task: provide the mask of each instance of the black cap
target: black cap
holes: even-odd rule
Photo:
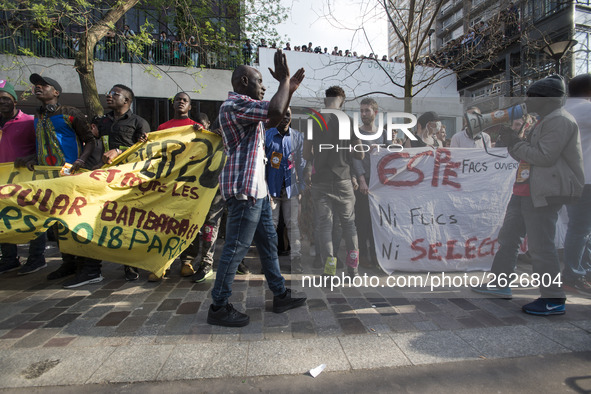
[[[541,97],[564,97],[566,93],[566,89],[565,85],[564,80],[561,76],[557,75],[552,75],[535,82],[528,88],[527,93]]]
[[[439,116],[436,112],[432,111],[429,111],[424,113],[418,118],[418,123],[422,126],[420,127],[425,127],[427,123],[434,121],[439,121],[441,120]]]
[[[37,73],[33,73],[29,78],[30,82],[36,85],[39,84],[52,86],[57,91],[61,94],[62,93],[62,89],[59,83],[53,79],[48,77],[43,77]]]

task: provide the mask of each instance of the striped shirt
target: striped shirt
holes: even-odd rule
[[[264,172],[256,167],[263,165],[264,150],[260,149],[264,140],[264,123],[267,119],[269,102],[256,100],[244,95],[230,92],[227,99],[221,106],[218,118],[222,132],[222,136],[227,157],[227,161],[219,179],[220,188],[223,198],[227,200],[232,197],[245,196],[257,199],[265,197],[267,193],[266,186],[262,189],[260,185],[265,183],[265,179],[257,179],[264,176]]]

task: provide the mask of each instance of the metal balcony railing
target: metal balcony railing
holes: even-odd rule
[[[250,51],[244,50],[237,42],[215,48],[206,48],[190,45],[186,42],[176,41],[155,41],[151,44],[143,46],[141,53],[135,53],[128,48],[126,39],[120,36],[103,38],[96,46],[94,52],[94,60],[110,62],[137,63],[160,65],[166,66],[197,67],[232,70],[240,64],[251,64],[256,53],[256,48]],[[23,30],[14,36],[3,30],[0,39],[0,53],[37,56],[42,57],[73,59],[79,48],[79,39],[76,35],[58,34],[41,37],[30,31]]]

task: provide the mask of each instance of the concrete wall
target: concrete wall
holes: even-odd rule
[[[384,97],[389,95],[400,98],[404,98],[404,88],[392,83],[392,79],[399,85],[404,83],[404,64],[384,62],[376,62],[372,60],[365,60],[312,53],[306,53],[291,51],[285,51],[290,70],[293,74],[301,67],[305,68],[306,78],[294,96],[296,98],[323,98],[325,89],[333,85],[339,85],[344,89],[348,97],[360,97],[367,94],[371,94],[375,97]],[[416,97],[427,98],[459,98],[456,75],[449,70],[430,67],[416,66],[414,83],[418,85],[414,91],[419,92]],[[260,65],[259,69],[268,92],[275,92],[279,84],[269,73],[268,68],[274,68],[274,56],[275,50],[263,47],[260,51]],[[427,87],[421,90],[423,86]]]

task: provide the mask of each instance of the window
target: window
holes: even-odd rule
[[[443,5],[442,4],[441,10],[441,14],[445,14],[448,11],[453,7],[453,3],[452,1],[448,1],[448,2]]]
[[[442,27],[445,28],[456,22],[461,19],[462,19],[463,15],[463,9],[461,9],[455,13],[451,16],[442,22]]]
[[[452,39],[455,39],[463,35],[464,34],[464,30],[463,26],[458,27],[460,28],[455,29],[452,33]]]
[[[583,31],[576,32],[574,37],[578,42],[574,48],[575,60],[575,75],[591,72],[591,68],[589,63],[590,47],[590,33]]]
[[[478,23],[482,20],[482,16],[477,16],[479,17],[473,18],[470,22],[470,27],[472,27]]]
[[[530,1],[526,3],[525,12],[527,16],[533,16],[534,21],[544,18],[557,12],[563,9],[568,7],[571,2],[562,0],[537,0],[535,1]]]
[[[578,26],[579,25],[591,26],[591,13],[587,12],[583,12],[582,10],[577,10],[575,14],[575,22]]]
[[[495,83],[493,84],[487,85],[470,92],[470,97],[474,99],[484,98],[483,97],[499,95],[501,92],[502,83]],[[498,76],[499,80],[502,79],[502,76]]]

